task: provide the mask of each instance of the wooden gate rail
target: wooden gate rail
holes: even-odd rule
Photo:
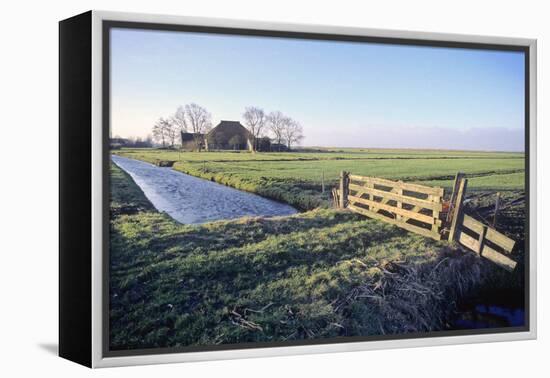
[[[509,271],[513,271],[518,263],[507,256],[511,253],[516,242],[492,228],[484,224],[465,214],[464,214],[458,238],[458,242],[462,245],[493,262],[505,269]],[[477,235],[474,238],[471,234]],[[493,246],[488,245],[489,243]]]
[[[386,179],[381,178],[348,174],[350,180],[354,180],[358,181],[369,182],[378,185],[388,187],[400,188],[404,190],[430,195],[442,196],[444,193],[444,189],[439,187],[432,187],[421,185],[403,182],[404,181],[394,181]]]

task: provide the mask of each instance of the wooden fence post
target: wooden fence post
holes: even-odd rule
[[[439,196],[429,195],[428,198],[435,203],[441,203],[442,196]],[[434,209],[433,211],[432,209],[432,215],[435,220],[439,219],[440,212],[439,211]],[[436,221],[432,226],[432,231],[438,233],[439,231],[439,226]]]
[[[493,228],[496,228],[497,219],[500,203],[500,192],[497,192],[496,194],[496,198],[494,214],[492,225]]]
[[[340,191],[339,202],[339,207],[343,209],[347,206],[348,197],[349,189],[349,173],[344,171],[341,171],[340,176],[340,186],[339,193]]]
[[[468,180],[464,178],[460,178],[458,185],[458,189],[456,197],[454,203],[451,203],[453,213],[452,216],[451,226],[449,234],[449,240],[450,242],[455,240],[459,230],[460,230],[460,224],[462,220],[462,206],[465,195]]]
[[[486,235],[487,233],[487,226],[484,225],[483,228],[482,232],[479,234],[478,243],[478,248],[477,252],[480,256],[482,253]]]
[[[396,190],[398,195],[402,196],[403,194],[403,189],[401,188],[399,188]],[[397,201],[396,204],[398,209],[402,209],[402,203],[401,201]],[[398,214],[396,214],[396,219],[398,220],[402,220],[403,218],[403,216]]]
[[[454,182],[453,189],[449,203],[449,209],[447,214],[446,221],[447,224],[451,222],[452,220],[453,212],[453,208],[455,204],[457,195],[459,190],[459,186],[461,181],[464,177],[464,173],[460,172],[456,173]]]

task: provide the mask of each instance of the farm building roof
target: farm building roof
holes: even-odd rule
[[[225,135],[229,135],[240,134],[246,137],[246,138],[250,138],[251,136],[249,132],[239,121],[235,121],[221,120],[220,123],[207,134],[210,135],[221,133]]]

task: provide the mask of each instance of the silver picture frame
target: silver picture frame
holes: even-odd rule
[[[136,365],[281,356],[305,354],[362,351],[395,348],[404,348],[536,339],[537,334],[536,268],[537,240],[536,234],[537,214],[537,107],[537,41],[533,39],[391,30],[350,27],[280,23],[224,19],[102,11],[91,11],[91,184],[91,314],[91,367],[97,368]],[[466,43],[522,46],[528,49],[529,60],[528,73],[528,137],[529,206],[528,313],[528,330],[523,332],[490,333],[412,338],[398,338],[368,341],[355,341],[327,344],[320,340],[313,345],[280,346],[193,352],[160,353],[118,356],[109,356],[105,349],[105,282],[104,235],[106,218],[104,196],[104,136],[105,105],[104,98],[106,89],[104,85],[104,23],[110,21],[139,23],[155,25],[182,25],[249,30],[324,34],[329,35],[356,36],[424,41],[428,44],[447,43]]]

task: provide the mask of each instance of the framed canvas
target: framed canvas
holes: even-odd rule
[[[59,355],[89,367],[100,367],[528,339],[536,338],[536,41],[529,39],[460,35],[91,11],[60,22],[60,186]]]

